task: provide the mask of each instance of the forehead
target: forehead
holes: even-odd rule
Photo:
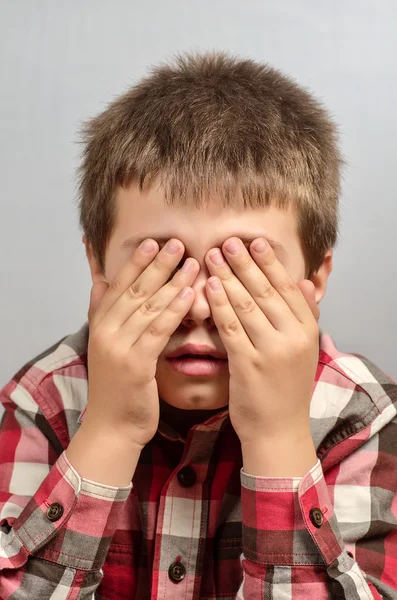
[[[237,236],[247,244],[257,237],[263,236],[281,253],[287,251],[287,246],[292,242],[297,240],[297,220],[292,208],[282,210],[274,206],[253,209],[240,207],[224,207],[215,196],[208,205],[199,208],[189,205],[174,204],[170,205],[165,202],[161,188],[152,187],[141,192],[136,184],[127,187],[118,188],[116,196],[116,220],[114,232],[122,249],[136,248],[143,239],[150,237],[162,244],[171,237],[179,238],[186,246],[193,244],[214,246],[222,244],[228,237]]]

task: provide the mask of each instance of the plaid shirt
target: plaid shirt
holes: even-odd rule
[[[82,479],[68,461],[64,452],[83,419],[87,400],[87,362],[88,322],[77,333],[66,337],[24,366],[0,392],[5,411],[0,430],[0,596],[2,600],[21,599],[178,600],[243,599],[248,600],[397,599],[397,383],[360,355],[340,353],[327,333],[320,331],[320,355],[311,405],[312,433],[319,461],[303,478],[270,478],[253,476],[243,471],[240,442],[230,423],[227,408],[190,430],[186,441],[162,420],[152,440],[143,450],[129,487],[117,488]]]

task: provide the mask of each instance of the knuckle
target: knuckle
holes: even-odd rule
[[[240,301],[236,304],[236,308],[240,311],[245,314],[248,314],[252,312],[255,308],[256,304],[253,300],[248,299]]]
[[[110,288],[115,291],[117,291],[119,290],[121,286],[121,282],[119,278],[117,277],[116,277],[111,281],[110,285]]]
[[[147,300],[141,304],[139,308],[140,312],[144,315],[156,313],[160,310],[160,307],[152,300]]]
[[[250,363],[255,370],[256,371],[263,371],[264,369],[264,362],[262,357],[256,356],[251,360],[251,362]]]
[[[157,270],[162,274],[167,273],[167,275],[170,271],[170,267],[168,263],[163,261],[165,260],[162,257],[158,255],[152,263]]]
[[[292,293],[296,293],[299,289],[296,283],[290,278],[288,278],[282,283],[281,288],[284,291],[288,293],[290,292]]]
[[[304,332],[302,332],[302,334],[298,336],[295,340],[295,353],[299,355],[304,355],[312,346],[312,341],[310,337]]]
[[[234,278],[235,276],[234,272],[230,269],[229,270],[225,270],[227,271],[223,274],[222,275],[222,280],[225,281],[229,281],[229,280]]]
[[[260,288],[259,293],[259,297],[265,299],[265,300],[273,298],[275,291],[273,287],[270,283],[266,282]]]
[[[239,320],[233,320],[235,321],[231,321],[224,323],[223,322],[220,326],[221,330],[227,335],[230,336],[235,334],[239,329]]]
[[[133,300],[135,300],[140,299],[146,295],[146,292],[138,281],[136,281],[130,285],[126,290],[129,297]]]
[[[239,268],[240,268],[245,271],[249,270],[252,268],[253,264],[252,260],[250,256],[247,257],[249,258],[244,258],[242,259],[240,265],[239,263]]]
[[[163,331],[162,330],[158,325],[159,324],[152,323],[148,326],[147,330],[150,335],[156,338],[158,338],[163,335]]]
[[[129,356],[127,352],[123,351],[121,348],[117,348],[117,349],[113,351],[113,357],[114,361],[118,366],[120,368],[121,372],[130,372],[131,370],[131,361]]]
[[[102,348],[106,353],[112,346],[110,343],[110,334],[98,325],[95,329],[91,328],[89,336],[89,343],[91,347],[98,349],[102,352]]]
[[[295,361],[296,356],[294,352],[289,347],[288,352],[285,348],[279,347],[278,348],[277,344],[272,353],[272,359],[274,367],[277,368],[277,365],[284,364],[289,364],[292,356]]]
[[[184,286],[181,283],[182,277],[180,276],[184,274],[179,271],[172,277],[168,283],[167,281],[167,287],[173,287],[175,292],[179,292]]]

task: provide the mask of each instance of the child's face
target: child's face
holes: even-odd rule
[[[208,377],[192,377],[172,371],[165,356],[183,344],[189,342],[209,345],[223,351],[224,347],[212,318],[210,307],[206,294],[206,281],[211,275],[204,260],[207,253],[214,247],[220,248],[225,240],[232,236],[254,238],[262,236],[283,246],[274,248],[277,257],[293,279],[297,282],[305,278],[305,263],[297,231],[297,220],[292,210],[285,211],[275,208],[230,210],[215,205],[205,209],[197,209],[164,206],[162,192],[153,187],[142,194],[135,184],[123,189],[118,188],[117,201],[118,206],[117,219],[106,253],[105,266],[105,278],[110,283],[133,252],[133,248],[121,248],[123,242],[132,236],[178,238],[185,246],[185,258],[192,257],[198,261],[200,270],[192,286],[195,292],[195,298],[189,311],[171,338],[158,360],[156,375],[160,397],[166,402],[178,408],[208,410],[228,405],[228,370],[224,369],[219,375]],[[328,276],[332,268],[332,250],[327,253],[322,267],[312,279],[316,289],[316,299],[319,303],[325,292]],[[98,268],[93,259],[89,258],[92,277],[98,274]],[[159,242],[160,249],[165,242]]]

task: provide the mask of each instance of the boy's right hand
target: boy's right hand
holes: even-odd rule
[[[85,419],[103,431],[107,429],[131,441],[141,449],[151,440],[157,431],[159,419],[159,400],[157,384],[155,377],[158,358],[172,335],[192,305],[194,293],[191,287],[189,297],[182,299],[179,293],[192,284],[198,271],[198,262],[189,258],[183,264],[190,267],[189,271],[178,270],[169,282],[170,276],[183,257],[184,247],[178,239],[179,251],[175,254],[168,253],[170,240],[159,253],[157,241],[151,240],[154,249],[146,255],[139,246],[109,286],[106,281],[95,281],[92,287],[88,314],[89,328],[88,359],[88,401]]]

